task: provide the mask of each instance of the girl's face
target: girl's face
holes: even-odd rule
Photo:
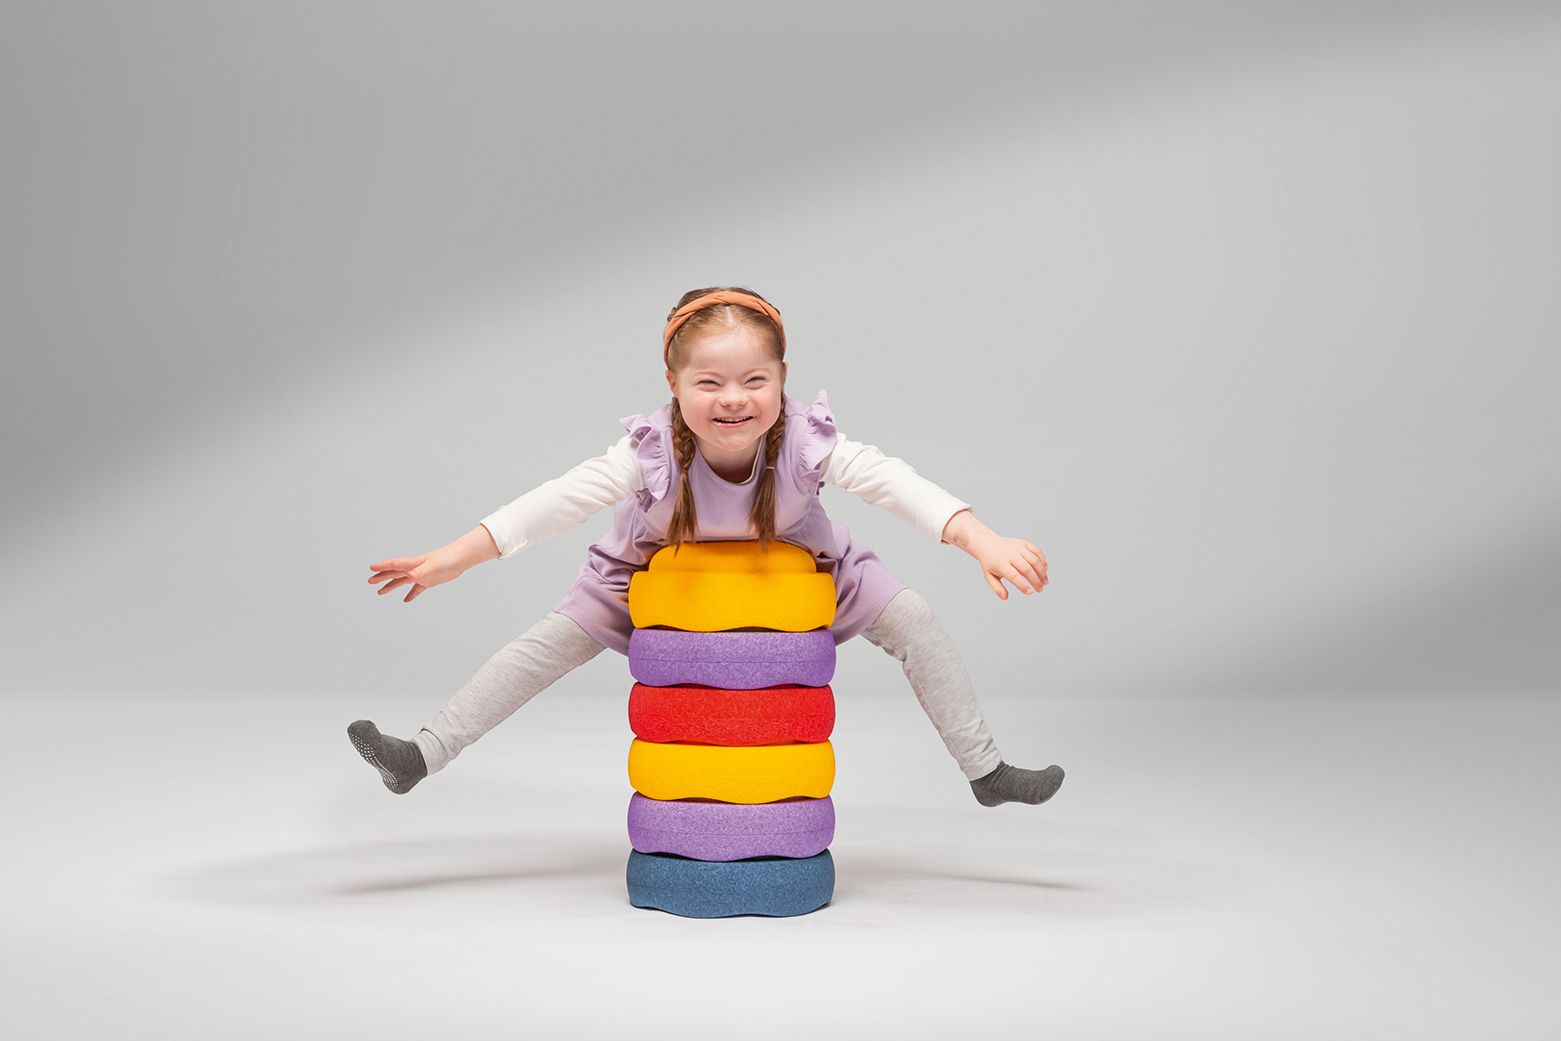
[[[745,325],[730,329],[709,332],[683,346],[684,363],[680,371],[667,373],[668,384],[708,463],[733,467],[751,465],[760,439],[781,416],[786,365],[774,359],[763,336]]]

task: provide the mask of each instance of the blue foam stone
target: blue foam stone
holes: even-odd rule
[[[703,861],[670,854],[631,851],[627,866],[627,883],[630,903],[637,907],[658,909],[684,917],[711,918],[741,915],[794,916],[814,911],[828,903],[833,895],[835,875],[832,857],[827,850],[807,858],[761,857],[732,861]]]

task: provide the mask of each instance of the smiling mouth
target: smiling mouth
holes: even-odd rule
[[[719,425],[731,427],[741,426],[752,419],[752,417],[744,417],[737,420],[730,420],[718,418],[714,419],[714,422]]]

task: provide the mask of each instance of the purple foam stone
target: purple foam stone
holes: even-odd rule
[[[628,830],[632,847],[643,853],[669,853],[705,861],[731,861],[763,856],[806,858],[822,852],[834,838],[835,814],[831,798],[796,798],[760,804],[736,804],[704,799],[654,800],[635,792],[628,807]]]
[[[760,689],[791,684],[818,688],[830,684],[836,665],[836,647],[831,629],[817,629],[805,632],[753,631],[692,632],[652,627],[632,630],[628,654],[631,675],[639,682],[653,686],[701,685],[727,689]]]

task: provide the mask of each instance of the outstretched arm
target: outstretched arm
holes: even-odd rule
[[[417,556],[387,559],[371,565],[370,584],[386,583],[377,590],[381,595],[403,585],[412,584],[403,602],[410,602],[429,587],[453,580],[480,562],[513,555],[525,546],[577,526],[604,507],[618,503],[643,486],[643,476],[628,434],[601,456],[588,459],[557,478],[547,481],[489,515],[462,537],[441,548]]]
[[[888,456],[875,446],[852,440],[837,432],[836,442],[822,475],[823,481],[841,488],[875,506],[883,508],[909,522],[933,542],[941,542],[946,524],[958,511],[971,509],[971,505],[923,477],[904,460]]]
[[[920,475],[904,460],[885,455],[879,448],[849,439],[837,433],[836,444],[824,470],[823,479],[907,520],[929,537],[960,548],[981,563],[985,580],[1000,599],[1008,599],[1004,579],[1027,594],[1043,589],[1048,582],[1046,559],[1039,549],[1026,540],[1000,536],[975,517],[969,504]]]
[[[577,465],[560,477],[547,481],[485,517],[480,523],[491,535],[499,557],[507,558],[526,546],[578,526],[601,509],[621,502],[643,486],[643,478],[630,435],[626,435],[603,454]]]

